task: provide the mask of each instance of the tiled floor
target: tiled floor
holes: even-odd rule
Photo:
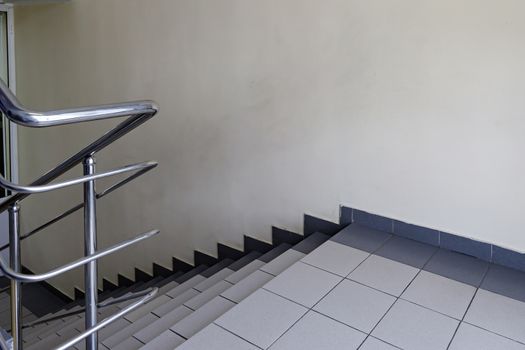
[[[265,272],[251,283],[259,283],[263,287],[239,303],[198,334],[184,343],[183,349],[248,349],[297,350],[349,349],[372,350],[406,349],[503,350],[525,350],[525,273],[490,264],[477,259],[378,231],[367,229],[354,224],[333,237],[314,251],[292,252],[280,258],[294,264],[283,272],[278,260],[265,271],[278,276],[265,284]]]

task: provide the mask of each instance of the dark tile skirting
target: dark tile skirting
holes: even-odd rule
[[[340,221],[341,225],[346,225],[354,222],[365,226],[417,241],[475,257],[488,262],[491,262],[518,270],[525,271],[525,255],[517,252],[494,245],[436,230],[415,225],[360,210],[342,206],[340,212]]]

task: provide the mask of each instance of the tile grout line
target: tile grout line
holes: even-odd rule
[[[480,329],[489,333],[516,343],[523,345],[525,345],[525,343],[508,337],[497,333],[488,329],[482,327],[478,325],[476,325],[466,321],[462,322],[476,328]]]
[[[370,336],[377,338],[371,335],[373,332],[394,306],[399,300],[400,298],[413,282],[419,275],[423,270],[431,259],[436,255],[439,250],[437,248],[425,263],[419,270],[418,272],[407,285],[396,299],[383,315],[375,325],[369,333],[363,342],[358,348],[358,350],[359,350],[364,343]],[[383,340],[379,338],[378,337],[377,339]]]
[[[453,340],[454,340],[457,333],[461,324],[464,320],[473,302],[487,275],[491,265],[487,265],[487,268],[486,268],[483,276],[479,284],[476,288],[476,290],[469,303],[468,306],[463,315],[455,330],[453,335],[449,342],[449,343],[446,349],[448,350],[452,344]]]
[[[310,310],[315,312],[314,307],[318,304],[329,294],[338,286],[354,271],[370,257],[374,252],[378,250],[386,244],[393,236],[392,234],[389,234],[390,237],[383,242],[380,246],[371,253],[367,252],[368,256],[362,261],[348,274],[344,277],[331,273],[332,274],[342,279],[318,300],[312,307],[306,307],[307,311],[295,322],[282,333],[268,348],[272,346],[280,339],[306,315]],[[263,285],[262,289],[290,301],[303,307],[305,306],[296,302],[264,288]],[[304,257],[303,256],[298,262],[305,263],[301,261]],[[319,269],[323,271],[325,270]],[[327,240],[330,241],[331,239]],[[307,256],[308,254],[304,255]]]
[[[219,324],[215,323],[215,321],[214,321],[210,324],[212,324],[220,328],[238,338],[254,346],[259,349],[263,350],[265,349],[261,347],[240,336],[231,331],[224,327]]]

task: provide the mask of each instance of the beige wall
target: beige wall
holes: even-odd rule
[[[190,262],[195,248],[215,255],[217,240],[241,249],[243,233],[269,241],[271,224],[301,232],[303,212],[336,221],[338,217],[338,205],[342,204],[524,251],[523,215],[525,204],[524,164],[525,134],[525,3],[520,0],[487,1],[417,0],[383,1],[315,0],[74,0],[66,4],[16,7],[16,34],[18,87],[20,100],[34,107],[51,108],[147,98],[157,100],[162,111],[157,118],[99,155],[99,168],[147,159],[158,159],[161,164],[154,174],[100,202],[100,247],[146,229],[159,227],[163,236],[101,262],[103,275],[115,281],[117,271],[132,277],[134,265],[149,271],[153,260],[169,267],[173,255]],[[29,180],[110,126],[113,122],[45,130],[20,131],[20,172],[23,180]],[[81,221],[78,215],[26,243],[24,262],[36,272],[81,255]],[[23,226],[28,229],[80,199],[81,189],[40,197],[27,202]],[[79,272],[56,280],[57,286],[70,293],[70,284],[82,285]]]

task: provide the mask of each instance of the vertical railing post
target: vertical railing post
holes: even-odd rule
[[[97,244],[96,202],[95,181],[84,182],[84,229],[85,255],[95,254]],[[97,261],[92,261],[85,265],[84,271],[85,273],[85,325],[86,329],[93,327],[97,324]],[[84,167],[84,175],[91,175],[95,173],[95,160],[93,156],[89,156],[84,159],[83,165]],[[98,335],[96,332],[86,338],[86,350],[98,350]]]
[[[11,279],[10,284],[11,322],[11,330],[13,341],[13,350],[22,350],[22,305],[21,282]],[[19,204],[16,202],[8,208],[9,215],[9,219],[10,265],[13,270],[17,272],[21,272],[21,256],[20,241]]]

